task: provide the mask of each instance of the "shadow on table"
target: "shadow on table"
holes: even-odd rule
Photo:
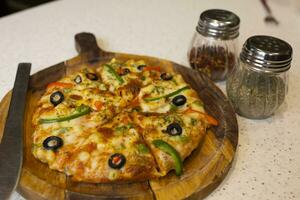
[[[0,0],[0,17],[14,13],[20,11],[45,3],[52,1],[54,0]]]

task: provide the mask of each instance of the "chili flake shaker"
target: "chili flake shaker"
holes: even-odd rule
[[[192,68],[204,73],[214,81],[221,81],[226,79],[228,73],[232,70],[236,63],[237,59],[237,53],[238,43],[237,39],[239,35],[239,28],[240,20],[238,16],[231,12],[226,10],[214,9],[210,9],[212,10],[207,10],[201,13],[196,30],[192,39],[190,47],[188,52],[188,56],[189,62]]]
[[[240,54],[239,64],[235,68],[229,76],[226,85],[227,94],[237,113],[242,116],[254,119],[262,119],[271,116],[279,107],[284,101],[288,88],[288,71],[291,65],[292,57],[292,47],[287,42],[274,37],[257,35],[259,36],[253,36],[247,39]]]

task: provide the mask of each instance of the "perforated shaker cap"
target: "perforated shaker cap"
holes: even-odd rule
[[[238,16],[230,11],[218,9],[211,9],[203,12],[200,16],[196,30],[201,34],[205,36],[208,36],[225,40],[229,39],[233,39],[239,36],[239,28],[240,20]]]
[[[290,64],[292,60],[292,47],[286,42],[280,39],[271,36],[257,35],[258,36],[253,36],[247,39],[243,46],[242,51],[240,55],[240,59],[244,62],[250,64],[252,68],[258,71],[261,71],[274,73],[278,73],[286,71],[290,68]]]

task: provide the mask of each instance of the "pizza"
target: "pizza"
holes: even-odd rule
[[[32,120],[34,131],[32,135],[32,152],[35,157],[42,162],[48,164],[49,168],[60,171],[71,177],[75,181],[98,183],[118,181],[132,181],[147,180],[164,176],[173,169],[179,177],[183,172],[183,162],[199,145],[205,134],[208,127],[215,125],[219,122],[205,112],[203,103],[194,89],[186,83],[182,76],[171,69],[166,70],[159,66],[150,66],[142,60],[130,60],[122,62],[113,58],[109,63],[101,64],[96,68],[84,68],[80,71],[65,77],[48,85],[45,92],[38,102]]]

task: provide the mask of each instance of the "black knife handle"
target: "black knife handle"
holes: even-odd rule
[[[30,76],[31,63],[20,63],[17,72],[14,85],[10,104],[7,118],[2,139],[0,146],[0,200],[8,199],[16,187],[18,182],[22,166],[23,154],[23,125],[26,103],[27,93]]]

